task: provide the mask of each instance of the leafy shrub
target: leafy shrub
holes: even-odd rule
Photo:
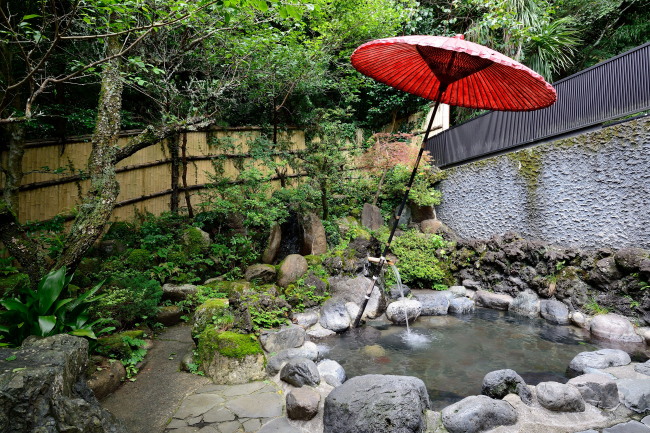
[[[117,221],[112,223],[103,238],[105,240],[118,240],[124,243],[128,247],[133,247],[138,246],[140,241],[136,227],[133,224],[121,221]]]
[[[396,266],[399,270],[402,281],[407,284],[416,286],[429,288],[433,287],[437,289],[435,285],[444,283],[445,273],[440,264],[436,256],[436,249],[447,248],[447,243],[443,240],[441,236],[433,234],[427,235],[420,233],[416,230],[410,230],[399,236],[394,238],[391,245],[391,252],[397,256],[398,262]],[[383,230],[379,236],[383,243],[386,241],[388,236],[388,230]],[[394,284],[394,278],[390,272],[388,279],[390,284]]]
[[[93,315],[98,318],[109,320],[115,325],[123,328],[128,325],[138,322],[145,322],[154,318],[162,295],[162,291],[160,285],[157,281],[149,279],[142,275],[124,279],[117,282],[116,285],[110,287],[105,291],[105,295],[96,305],[93,309]]]
[[[140,271],[144,271],[152,265],[152,256],[150,251],[142,249],[134,249],[129,255],[127,259],[127,264],[133,268]]]
[[[100,320],[89,322],[90,318],[88,312],[91,305],[101,298],[93,296],[101,287],[103,282],[75,299],[61,297],[73,276],[66,276],[66,266],[51,272],[41,279],[35,292],[28,288],[23,288],[22,292],[25,296],[25,303],[16,298],[3,298],[0,303],[7,311],[0,313],[0,320],[7,325],[0,326],[0,332],[10,344],[17,346],[30,335],[44,337],[64,333],[96,339],[93,328]]]

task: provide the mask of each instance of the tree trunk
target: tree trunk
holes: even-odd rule
[[[327,190],[327,181],[323,179],[320,183],[321,187],[321,201],[323,212],[323,218],[322,216],[323,221],[326,221],[329,215],[328,214]]]
[[[56,264],[56,268],[66,265],[70,273],[76,268],[83,256],[98,238],[102,235],[105,225],[109,220],[119,193],[119,184],[116,179],[115,164],[116,164],[117,144],[120,128],[123,84],[120,75],[121,58],[117,57],[104,64],[95,130],[92,139],[92,148],[88,164],[88,169],[90,176],[90,187],[79,208],[77,216],[66,239],[62,253]],[[113,56],[120,52],[121,45],[117,36],[105,38],[105,56]]]
[[[3,198],[17,220],[19,219],[19,190],[23,175],[22,166],[22,162],[25,151],[25,131],[23,123],[13,123],[5,126],[5,130],[9,138],[7,165],[5,171],[5,185],[3,194]]]
[[[377,189],[377,191],[374,197],[373,202],[374,203],[372,203],[375,207],[377,202],[380,195],[384,180],[388,170],[388,168],[385,168],[380,179]]]
[[[178,214],[179,206],[179,177],[180,163],[178,142],[180,141],[180,135],[171,138],[168,147],[170,151],[171,155],[171,196],[170,209],[173,214]]]
[[[193,209],[191,204],[190,195],[188,190],[187,179],[187,161],[186,156],[187,136],[187,132],[183,132],[182,151],[182,162],[183,168],[182,177],[184,192],[186,203],[188,210],[188,214],[190,218],[194,217]]]

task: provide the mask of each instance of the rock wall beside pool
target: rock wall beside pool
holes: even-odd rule
[[[448,176],[440,185],[444,201],[438,208],[438,216],[461,238],[487,238],[494,234],[512,230],[525,236],[560,245],[587,248],[610,247],[650,247],[650,123],[650,118],[646,117],[577,136],[551,142],[515,152],[486,159],[447,170]]]

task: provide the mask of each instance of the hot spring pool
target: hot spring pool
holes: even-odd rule
[[[551,325],[539,318],[532,319],[496,310],[477,308],[475,314],[464,316],[438,316],[420,317],[411,327],[411,332],[421,338],[405,339],[407,328],[371,321],[364,327],[318,341],[320,357],[336,360],[344,367],[348,378],[368,374],[390,374],[415,376],[423,380],[427,387],[434,409],[439,410],[467,396],[480,394],[483,377],[490,371],[507,368],[514,369],[531,386],[547,380],[566,382],[565,371],[573,357],[581,352],[597,350],[604,347],[615,347],[591,340],[587,332],[576,327]],[[631,354],[640,362],[648,359],[643,351]]]

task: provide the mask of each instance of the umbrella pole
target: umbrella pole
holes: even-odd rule
[[[406,203],[424,151],[425,146],[431,130],[433,122],[440,104],[441,98],[447,86],[440,85],[433,112],[429,121],[418,156],[400,206],[388,240],[378,263],[375,268],[371,283],[369,286],[358,313],[355,319],[353,327],[358,328],[365,309],[369,300],[383,266],[387,262],[385,257],[388,253],[388,251]]]

